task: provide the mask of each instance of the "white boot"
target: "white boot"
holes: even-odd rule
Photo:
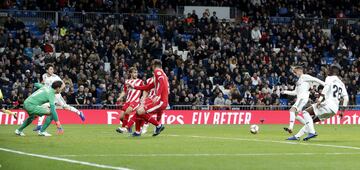
[[[15,131],[15,133],[16,135],[21,136],[25,136],[25,135],[21,130],[20,132],[17,128]]]
[[[53,136],[47,132],[41,132],[39,131],[38,135],[41,136],[42,136],[48,137]]]

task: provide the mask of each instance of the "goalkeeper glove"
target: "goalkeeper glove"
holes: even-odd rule
[[[58,121],[56,122],[57,130],[57,134],[59,134],[60,135],[64,133],[64,131],[62,127],[61,126],[60,121]]]

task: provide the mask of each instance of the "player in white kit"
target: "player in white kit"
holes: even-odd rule
[[[295,103],[291,108],[289,111],[290,113],[290,118],[289,127],[285,127],[284,130],[290,133],[292,133],[295,121],[295,119],[302,123],[302,124],[306,124],[304,120],[298,113],[302,111],[309,100],[310,90],[312,83],[316,83],[324,86],[324,82],[318,79],[307,74],[304,74],[303,67],[301,66],[294,66],[292,69],[293,73],[299,78],[297,82],[296,81],[296,86],[294,91],[284,91],[284,94],[296,96],[297,98]]]
[[[55,95],[55,103],[58,109],[65,109],[78,114],[83,122],[84,120],[85,122],[85,117],[83,113],[83,112],[80,111],[72,106],[68,105],[63,98],[60,93]],[[45,67],[47,73],[43,74],[42,79],[43,77],[43,82],[45,85],[46,86],[51,87],[52,83],[56,81],[62,81],[60,77],[55,74],[54,73],[54,66],[51,64],[47,64]],[[43,116],[39,117],[37,126],[32,130],[34,131],[38,131],[41,129],[43,121],[45,117],[46,116]]]
[[[308,108],[304,112],[303,110],[303,115],[306,123],[300,131],[294,136],[287,139],[288,140],[299,140],[301,136],[302,136],[306,133],[309,135],[302,140],[306,141],[317,136],[317,134],[314,127],[314,123],[324,120],[333,116],[338,112],[339,108],[340,100],[343,99],[343,107],[339,114],[342,118],[344,110],[348,103],[349,99],[347,91],[345,86],[343,82],[338,78],[339,72],[339,68],[335,66],[331,66],[329,72],[329,76],[326,77],[325,81],[325,85],[322,91],[322,95],[318,98],[317,102]]]

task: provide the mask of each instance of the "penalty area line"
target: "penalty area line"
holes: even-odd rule
[[[226,140],[245,141],[261,142],[270,143],[276,143],[287,144],[296,145],[315,146],[323,147],[334,148],[350,149],[355,150],[360,150],[360,147],[348,146],[339,145],[327,144],[321,144],[309,143],[305,143],[297,141],[298,142],[284,141],[271,140],[261,139],[256,139],[238,138],[224,137],[220,137],[212,136],[214,137],[209,136],[205,136],[189,135],[169,135],[171,134],[165,136],[176,137],[185,137],[192,138],[209,139]]]
[[[84,165],[93,167],[106,169],[121,170],[130,170],[130,169],[122,167],[118,167],[106,165],[98,164],[89,162],[73,160],[71,159],[63,158],[52,156],[43,155],[30,153],[20,151],[4,148],[0,148],[0,152],[1,151],[18,154],[20,155],[24,155],[29,156],[41,158],[53,160],[65,162],[76,164]]]
[[[291,156],[312,155],[329,155],[327,156],[336,155],[360,155],[360,152],[353,152],[355,153],[347,152],[337,152],[331,153],[332,152],[328,153],[227,153],[229,154],[223,153],[193,153],[195,154],[189,153],[180,154],[178,153],[164,153],[144,154],[90,154],[70,155],[57,155],[55,156],[64,157],[217,157],[222,156],[231,157],[252,156]]]

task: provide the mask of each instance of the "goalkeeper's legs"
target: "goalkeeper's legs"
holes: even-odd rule
[[[48,127],[51,123],[53,119],[51,115],[48,115],[46,119],[44,124],[41,129],[40,132],[45,132]]]
[[[17,130],[21,132],[29,125],[32,123],[35,118],[35,115],[33,114],[29,114],[29,116]]]
[[[43,120],[47,117],[43,116],[39,116],[38,120],[37,125],[40,126],[43,124]]]
[[[45,115],[41,115],[43,116],[39,116],[38,119],[37,126],[32,130],[35,131],[40,131],[41,127],[42,129],[42,124],[43,124],[45,117],[46,119]],[[50,110],[50,104],[48,103],[46,103],[42,105],[42,107]]]

